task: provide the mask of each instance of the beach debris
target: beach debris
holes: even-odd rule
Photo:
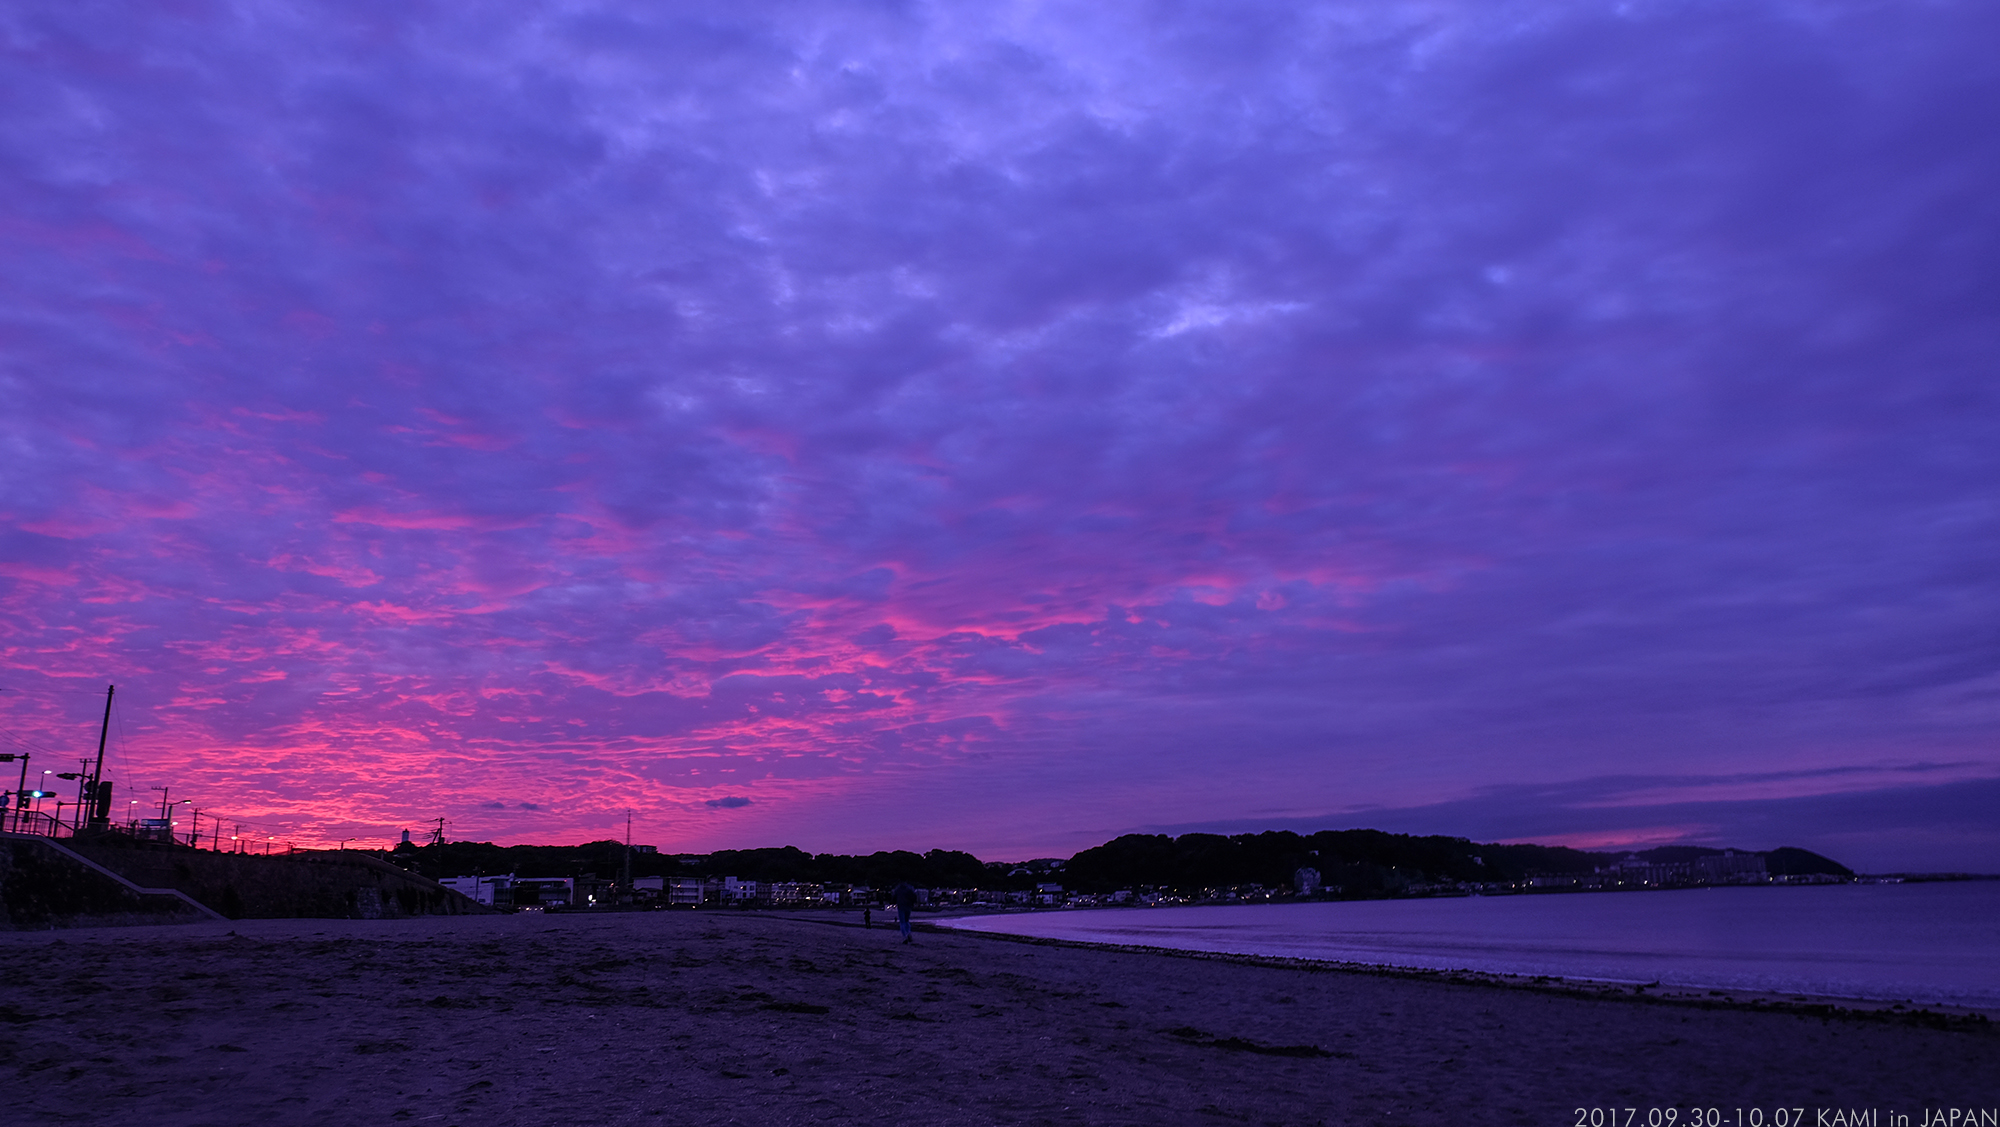
[[[1295,1045],[1289,1046],[1267,1045],[1234,1036],[1221,1039],[1189,1025],[1165,1031],[1186,1043],[1237,1052],[1247,1052],[1265,1055],[1302,1058],[1351,1057],[1349,1053],[1330,1052],[1315,1045]]]

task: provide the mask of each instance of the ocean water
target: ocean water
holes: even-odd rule
[[[2000,880],[1879,885],[1708,888],[1668,891],[1033,912],[938,920],[942,926],[1047,938],[1435,969],[1452,969],[1684,987],[1965,1006],[1990,1010],[2000,1006]]]

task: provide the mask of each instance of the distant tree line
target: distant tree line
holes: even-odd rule
[[[867,855],[814,854],[792,847],[720,851],[694,858],[634,851],[630,858],[632,876],[734,876],[745,879],[888,887],[905,880],[922,887],[1023,889],[1050,880],[1076,892],[1102,892],[1141,887],[1189,890],[1247,885],[1290,886],[1299,868],[1315,869],[1329,893],[1350,896],[1390,895],[1412,885],[1445,882],[1510,882],[1532,875],[1588,873],[1621,860],[1626,852],[1596,852],[1529,844],[1476,843],[1464,838],[1394,834],[1373,830],[1341,830],[1304,835],[1283,830],[1249,834],[1126,835],[1063,860],[992,864],[963,851],[880,851]],[[626,860],[626,846],[613,840],[573,846],[498,846],[491,843],[453,842],[414,849],[415,871],[430,877],[511,873],[521,876],[618,876]],[[1777,875],[1854,875],[1838,863],[1803,849],[1782,848],[1763,853],[1768,870]],[[1685,862],[1723,850],[1688,846],[1663,846],[1637,852],[1640,859],[1656,864]]]
[[[922,854],[909,851],[879,851],[870,855],[812,854],[794,847],[718,851],[693,860],[660,853],[632,852],[631,875],[681,877],[734,876],[749,880],[861,885],[885,889],[905,880],[922,887],[1029,888],[1039,879],[1046,881],[1051,862],[1046,860],[1016,864],[987,863],[967,852],[934,849]],[[575,846],[498,846],[491,843],[457,842],[422,846],[414,851],[418,873],[431,877],[512,873],[525,877],[583,876],[614,877],[622,871],[626,847],[617,841],[597,841]]]

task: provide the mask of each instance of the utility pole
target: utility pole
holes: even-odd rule
[[[620,880],[620,884],[624,891],[629,894],[632,888],[631,863],[631,825],[632,813],[629,807],[626,813],[627,825],[625,839],[625,846]]]
[[[66,773],[58,777],[67,777],[76,780],[79,788],[74,831],[80,832],[85,826],[85,810],[88,800],[94,797],[96,786],[95,778],[90,773],[91,761],[87,756],[79,759],[80,765],[79,771],[73,775]]]
[[[162,792],[161,807],[161,819],[164,823],[169,816],[168,813],[169,787],[155,786],[148,788]]]
[[[12,795],[7,795],[0,799],[5,804],[0,806],[0,825],[5,825],[4,816],[18,804],[25,807],[26,799],[21,796],[25,789],[25,782],[29,757],[27,753],[19,753],[18,758],[22,761],[21,778],[18,790]],[[17,757],[15,754],[0,755],[0,762],[10,761]],[[19,816],[17,812],[14,816],[14,830],[19,831]]]
[[[26,807],[27,803],[25,782],[30,758],[30,753],[18,753],[18,755],[10,754],[0,757],[0,761],[10,760],[18,757],[21,762],[20,782],[13,796],[13,802],[9,804],[16,808],[13,816],[14,828],[18,833],[21,814],[19,810]]]
[[[108,684],[105,709],[100,731],[100,738],[95,767],[90,776],[91,817],[87,820],[90,828],[98,830],[109,830],[110,793],[102,784],[102,770],[115,686]],[[83,819],[79,817],[79,826],[83,825]]]
[[[441,816],[435,820],[437,828],[430,833],[430,844],[441,846],[444,842],[444,828],[447,823],[446,817]]]

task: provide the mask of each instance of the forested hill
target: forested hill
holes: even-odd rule
[[[1401,835],[1372,830],[1342,830],[1302,835],[1287,831],[1232,835],[1127,835],[1073,856],[1062,871],[1065,883],[1086,892],[1144,885],[1178,888],[1222,887],[1251,883],[1288,887],[1297,868],[1318,869],[1326,884],[1354,889],[1390,889],[1412,883],[1509,881],[1534,873],[1586,873],[1615,860],[1615,856],[1547,846],[1479,844],[1458,837]]]
[[[1064,884],[1081,891],[1102,891],[1145,885],[1178,888],[1222,887],[1251,883],[1288,886],[1299,868],[1316,868],[1326,884],[1354,891],[1389,891],[1415,883],[1512,881],[1536,874],[1588,873],[1623,859],[1628,853],[1591,852],[1530,844],[1483,844],[1456,837],[1401,835],[1372,830],[1342,830],[1303,835],[1286,831],[1233,835],[1127,835],[1075,855],[1062,870]],[[1844,866],[1806,850],[1783,847],[1763,855],[1771,873],[1790,875],[1817,873],[1853,876]],[[1637,852],[1640,859],[1656,864],[1683,862],[1724,852],[1719,849],[1670,845]]]

